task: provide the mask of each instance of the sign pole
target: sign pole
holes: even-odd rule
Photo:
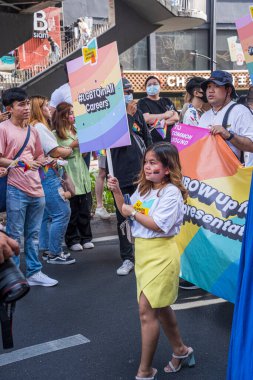
[[[106,148],[106,153],[107,161],[108,165],[109,173],[113,178],[114,176],[113,167],[111,153],[110,148],[108,148],[107,150]]]

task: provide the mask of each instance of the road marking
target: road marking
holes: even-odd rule
[[[175,310],[182,310],[196,308],[217,304],[228,302],[226,300],[219,298],[217,299],[205,300],[193,301],[195,302],[180,303],[172,305],[172,309]]]
[[[52,341],[24,348],[14,351],[0,355],[0,366],[2,366],[34,357],[52,352],[68,348],[80,345],[85,344],[90,342],[90,340],[80,334],[76,334],[78,335],[70,336],[65,338],[59,339]]]
[[[92,239],[92,242],[101,242],[110,240],[114,240],[118,239],[118,235],[113,235],[109,236],[97,238]]]

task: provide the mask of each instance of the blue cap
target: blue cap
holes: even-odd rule
[[[231,97],[233,98],[237,98],[237,94],[234,87],[233,82],[233,78],[231,74],[225,71],[220,70],[216,70],[216,71],[211,72],[211,74],[210,78],[209,78],[201,84],[201,87],[205,92],[207,88],[207,85],[210,83],[214,83],[219,86],[225,86],[227,83],[232,89]]]

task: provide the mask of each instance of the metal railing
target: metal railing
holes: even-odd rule
[[[62,59],[67,57],[73,53],[81,48],[81,41],[74,38],[64,43],[65,37],[64,31],[62,33],[62,44],[61,55],[55,60],[53,62],[48,59],[48,57],[42,57],[40,61],[36,65],[31,68],[21,70],[17,69],[12,71],[12,73],[0,73],[0,90],[4,90],[11,87],[19,86],[32,78],[36,75],[42,72],[48,68],[54,65]],[[104,33],[110,28],[109,23],[105,23],[100,25],[98,24],[93,25],[91,35],[89,39],[100,36]]]
[[[194,12],[202,12],[206,13],[206,0],[157,0],[167,8],[171,8],[175,10],[173,11],[179,12],[183,12],[187,13]]]

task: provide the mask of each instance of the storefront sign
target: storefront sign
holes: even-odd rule
[[[136,93],[145,93],[144,83],[148,76],[153,75],[157,76],[161,82],[161,92],[174,93],[180,93],[184,92],[187,82],[191,77],[196,76],[206,78],[210,78],[210,71],[182,71],[178,72],[172,71],[140,71],[142,72],[134,71],[126,71],[125,74],[126,78],[131,82]],[[247,70],[241,71],[228,71],[232,74],[235,88],[238,90],[248,90],[250,83],[250,78]]]

